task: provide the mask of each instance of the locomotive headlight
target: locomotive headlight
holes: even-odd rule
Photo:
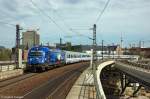
[[[30,61],[32,61],[32,58],[30,58]]]
[[[44,59],[42,59],[42,62],[44,62]]]

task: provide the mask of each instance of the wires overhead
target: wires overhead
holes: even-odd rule
[[[86,35],[84,35],[72,29],[69,30],[73,31],[71,32],[78,33],[79,36],[85,37],[89,39],[90,39],[94,40],[92,38]]]
[[[63,19],[61,15],[60,15],[56,10],[55,13],[61,20],[64,24],[65,26],[70,32],[75,33],[79,36],[86,37],[90,39],[91,39],[91,38],[78,32],[79,31],[75,31],[75,29],[72,29],[69,24],[64,20],[66,19]],[[70,36],[64,36],[70,38],[76,36],[74,35]],[[52,6],[51,2],[48,2],[49,5]],[[89,29],[79,29],[82,30],[91,30]]]
[[[57,18],[58,16],[60,20],[61,18],[61,22],[62,21],[64,25],[69,31],[74,33],[74,31],[72,31],[70,25],[67,23],[66,22],[64,18],[62,18],[62,17],[56,10],[55,13],[57,16]],[[49,0],[48,2],[49,6],[52,6],[51,2]]]
[[[2,21],[0,21],[0,24],[3,24],[13,26],[13,27],[17,25],[10,23]]]
[[[32,4],[33,5],[44,15],[48,18],[49,18],[51,22],[53,22],[62,32],[66,32],[60,27],[61,26],[54,21],[56,20],[54,20],[47,14],[40,8],[39,8],[37,4],[32,1],[34,0],[30,0],[30,1]]]
[[[107,1],[103,9],[99,14],[96,20],[95,24],[99,23],[98,22],[101,18],[106,9],[107,8],[110,1],[111,0],[107,0]]]

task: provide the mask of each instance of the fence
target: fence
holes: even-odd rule
[[[144,64],[137,61],[138,62],[126,61],[121,61],[119,62],[127,64],[136,68],[140,68],[144,70],[150,71],[150,64]]]
[[[16,68],[16,64],[13,62],[9,63],[0,63],[0,72],[8,71],[13,70],[17,69]],[[26,66],[26,62],[23,62],[22,67],[19,68],[25,68]]]

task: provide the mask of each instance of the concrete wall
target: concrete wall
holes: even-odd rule
[[[99,98],[104,99],[106,99],[105,93],[104,93],[102,85],[100,78],[100,76],[102,69],[109,65],[113,64],[116,62],[114,61],[106,61],[104,62],[99,64],[96,71],[96,76],[97,82],[96,86],[98,89],[99,94],[98,92],[99,96]]]
[[[21,69],[16,69],[14,70],[7,71],[3,72],[0,72],[0,80],[5,79],[12,77],[18,76],[23,74],[23,70]]]
[[[16,65],[14,64],[12,65],[1,65],[0,68],[0,72],[2,72],[14,70],[16,69]],[[21,69],[26,68],[26,64],[22,64],[19,68],[23,68]]]
[[[14,65],[3,65],[5,66],[0,66],[0,72],[11,71],[9,70],[14,70],[16,66]]]

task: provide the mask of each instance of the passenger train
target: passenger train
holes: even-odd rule
[[[61,66],[65,64],[67,64],[83,61],[87,61],[91,59],[91,55],[90,54],[78,52],[66,51],[58,49],[52,49],[48,47],[44,46],[35,46],[37,47],[33,47],[29,50],[28,55],[27,65],[27,69],[35,72],[38,70],[46,70],[52,68],[56,66]]]

